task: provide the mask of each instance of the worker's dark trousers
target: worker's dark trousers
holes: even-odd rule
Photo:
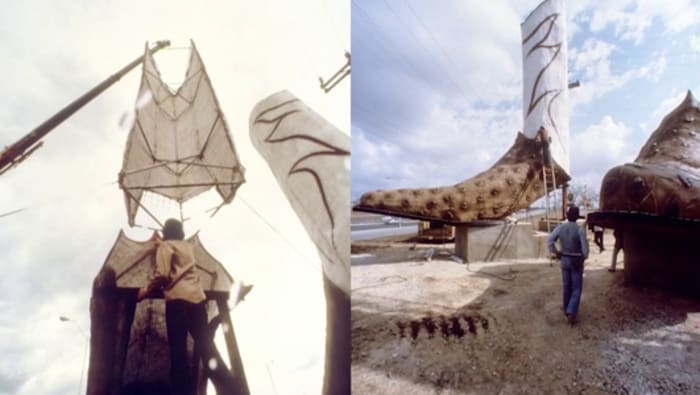
[[[594,232],[594,240],[595,244],[599,247],[600,251],[604,250],[604,246],[603,237],[604,233],[602,232]]]
[[[185,395],[195,394],[196,386],[196,380],[191,376],[192,370],[188,368],[186,344],[188,331],[192,335],[195,345],[195,349],[199,351],[206,374],[211,379],[218,395],[231,394],[234,380],[216,349],[213,340],[214,333],[208,329],[207,322],[206,301],[196,304],[181,300],[171,300],[166,302],[166,319],[168,340],[170,349],[171,368],[170,373],[172,394]]]
[[[617,258],[618,254],[623,247],[622,243],[621,243],[619,238],[617,238],[615,243],[613,252],[612,256],[611,269],[615,271],[617,263]]]
[[[583,259],[580,257],[562,256],[560,265],[561,266],[563,289],[563,307],[566,314],[576,316],[578,312],[582,291],[583,283]]]

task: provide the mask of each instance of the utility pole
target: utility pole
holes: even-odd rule
[[[326,93],[333,89],[338,83],[351,73],[351,57],[350,53],[346,51],[345,54],[346,59],[346,63],[331,77],[325,82],[322,77],[319,76],[320,88]]]

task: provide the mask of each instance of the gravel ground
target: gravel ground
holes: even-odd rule
[[[700,394],[700,302],[660,291],[627,287],[623,283],[623,263],[615,274],[607,271],[612,245],[601,254],[594,248],[585,266],[583,295],[578,324],[569,326],[561,308],[561,279],[558,264],[543,260],[535,260],[462,264],[450,259],[451,245],[437,246],[381,242],[365,242],[353,244],[352,277],[352,381],[353,394],[558,394],[565,393],[598,394]],[[606,241],[613,242],[609,234]]]

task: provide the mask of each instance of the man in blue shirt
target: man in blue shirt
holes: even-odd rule
[[[589,253],[588,243],[585,230],[575,222],[579,217],[579,208],[576,206],[570,206],[567,211],[567,222],[558,225],[549,236],[547,242],[549,251],[557,256],[560,261],[563,285],[563,305],[564,311],[570,324],[574,324],[576,321],[582,290],[583,276],[583,264]],[[558,239],[561,245],[561,251],[557,250],[555,244]]]

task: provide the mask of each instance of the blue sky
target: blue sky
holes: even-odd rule
[[[352,0],[353,83],[352,88],[352,199],[369,190],[452,185],[487,169],[510,147],[522,125],[522,74],[520,23],[540,1],[443,1],[439,3],[410,0]],[[688,89],[700,96],[700,1],[613,0],[604,2],[567,1],[569,65],[569,81],[580,80],[582,86],[569,93],[572,184],[598,190],[605,171],[616,165],[631,161],[665,114],[680,102]]]

